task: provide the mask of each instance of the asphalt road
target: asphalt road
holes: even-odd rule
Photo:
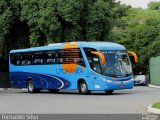
[[[81,95],[77,93],[79,92],[73,91],[62,91],[59,93],[55,94],[44,91],[40,93],[33,94],[27,93],[27,90],[0,90],[0,113],[35,113],[56,114],[60,114],[58,113],[65,114],[118,114],[143,114],[148,113],[147,111],[147,107],[152,103],[160,101],[160,89],[141,86],[137,86],[139,87],[134,87],[134,89],[128,90],[124,90],[116,91],[111,95],[106,95],[102,92],[97,93],[97,92],[92,93],[92,95]]]

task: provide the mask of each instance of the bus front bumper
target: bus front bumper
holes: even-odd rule
[[[123,81],[110,81],[112,80],[101,81],[100,84],[95,84],[95,88],[93,89],[98,90],[105,90],[103,91],[108,90],[117,90],[128,89],[132,89],[134,87],[134,83],[133,79],[129,79],[131,80]]]

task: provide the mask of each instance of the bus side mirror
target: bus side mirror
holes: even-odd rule
[[[105,57],[103,53],[95,51],[91,51],[91,54],[94,54],[98,56],[99,57],[102,64],[103,66],[106,62]]]
[[[127,51],[129,54],[133,56],[135,64],[136,63],[138,62],[138,58],[137,54],[132,51]]]

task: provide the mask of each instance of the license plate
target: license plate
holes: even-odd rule
[[[121,85],[120,88],[122,88],[122,89],[126,87],[123,85]]]

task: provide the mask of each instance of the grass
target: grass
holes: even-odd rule
[[[160,109],[160,102],[156,102],[158,103],[155,103],[151,106],[154,108]]]

